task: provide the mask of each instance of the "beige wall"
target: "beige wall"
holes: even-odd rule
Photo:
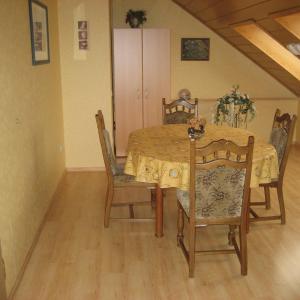
[[[109,0],[70,0],[66,1],[59,1],[59,19],[62,89],[63,99],[65,140],[66,154],[66,164],[67,168],[78,167],[93,167],[103,165],[100,148],[98,140],[94,115],[98,109],[102,109],[104,114],[106,125],[111,133],[112,127],[111,73],[109,6]],[[86,59],[78,60],[74,59],[74,15],[75,17],[82,12],[88,21],[89,31],[89,49],[86,54]]]
[[[14,283],[40,224],[49,205],[51,198],[64,171],[62,108],[59,65],[57,8],[55,0],[44,0],[43,2],[48,5],[49,12],[51,63],[46,65],[32,66],[28,8],[28,0],[15,0],[5,1],[1,0],[0,19],[5,26],[1,26],[0,69],[0,130],[1,134],[0,145],[1,166],[0,179],[0,235],[7,276],[7,287],[9,292]]]
[[[140,10],[138,9],[146,10],[148,20],[144,25],[145,28],[152,27],[170,28],[171,32],[171,81],[171,93],[173,98],[176,97],[178,90],[185,87],[191,90],[193,97],[197,97],[201,99],[215,99],[227,93],[234,84],[239,84],[242,92],[246,92],[255,100],[258,111],[257,116],[253,122],[249,124],[249,129],[268,139],[270,129],[275,111],[277,107],[281,108],[285,112],[297,113],[298,100],[293,94],[264,71],[193,17],[180,8],[170,0],[112,0],[113,4],[113,27],[130,27],[125,22],[126,13],[129,9]],[[180,45],[182,37],[206,37],[210,38],[210,61],[180,61]],[[200,112],[210,120],[211,118],[211,110],[214,105],[214,101],[203,101],[200,102]],[[298,141],[300,141],[300,124],[299,127]]]
[[[108,0],[69,0],[59,2],[59,17],[61,56],[61,68],[64,111],[64,119],[66,158],[66,164],[67,168],[103,167],[94,118],[94,114],[99,108],[103,110],[107,127],[112,132],[111,72],[109,5]],[[126,13],[129,8],[146,10],[149,17],[145,27],[163,27],[171,29],[172,56],[171,85],[172,97],[175,97],[180,88],[187,87],[192,91],[193,97],[204,99],[215,99],[228,92],[233,84],[240,84],[242,91],[246,92],[255,98],[264,99],[289,99],[295,103],[294,95],[253,63],[176,5],[170,0],[113,0],[113,22],[115,27],[127,27],[124,21]],[[180,57],[180,41],[182,37],[199,37],[207,37],[211,39],[211,56],[209,62],[181,62]],[[89,29],[90,47],[84,60],[75,60],[74,55],[74,18],[79,10],[83,11],[89,23]],[[283,104],[269,101],[266,119],[272,119],[276,107]],[[265,118],[257,118],[254,123],[257,129],[264,128],[264,124],[259,123]],[[205,107],[212,106],[214,102],[206,102]]]
[[[64,119],[66,158],[66,168],[79,168],[103,166],[94,118],[94,114],[99,108],[103,110],[107,127],[112,132],[111,70],[110,39],[109,8],[108,0],[71,0],[59,2],[59,22],[60,32],[62,88],[64,108]],[[113,20],[115,27],[125,27],[124,22],[125,14],[129,8],[147,10],[148,20],[145,27],[165,27],[171,29],[172,56],[171,85],[172,97],[175,97],[179,89],[185,87],[190,89],[194,97],[214,99],[226,93],[233,84],[240,84],[242,90],[257,98],[294,98],[292,94],[266,73],[200,23],[177,6],[170,0],[113,0],[114,13]],[[180,37],[207,37],[211,38],[211,57],[209,62],[180,62]],[[89,29],[90,47],[84,60],[75,60],[74,55],[74,19],[78,11],[83,11],[89,23]],[[277,105],[274,104],[274,108],[269,111],[271,117]]]
[[[143,27],[155,27],[170,28],[171,32],[171,58],[172,94],[174,98],[177,94],[178,90],[185,87],[191,90],[192,96],[204,99],[213,99],[224,95],[235,84],[239,84],[242,90],[256,98],[292,98],[295,96],[264,71],[234,48],[206,27],[200,22],[170,0],[112,0],[113,4],[113,27],[130,27],[125,22],[126,12],[130,9],[141,9],[146,10],[148,20]],[[182,37],[206,37],[210,38],[210,61],[181,61],[180,56],[180,45]]]

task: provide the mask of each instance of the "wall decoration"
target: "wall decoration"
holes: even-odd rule
[[[88,22],[85,20],[81,20],[79,21],[78,22],[78,42],[79,50],[88,50]]]
[[[72,11],[73,17],[73,56],[74,60],[79,60],[83,61],[87,60],[89,52],[91,48],[90,34],[89,21],[88,16],[86,12],[86,2],[82,2],[76,6]]]
[[[30,22],[31,38],[32,60],[32,64],[35,65],[49,63],[50,61],[49,41],[48,18],[48,11],[47,6],[36,0],[29,0],[29,8]]]
[[[129,24],[131,28],[139,28],[143,23],[147,21],[146,15],[146,11],[142,10],[139,10],[135,11],[130,9],[127,13],[125,22]]]
[[[209,38],[182,38],[181,41],[181,60],[184,61],[198,61],[196,60],[202,61],[209,60],[209,56],[210,40]]]

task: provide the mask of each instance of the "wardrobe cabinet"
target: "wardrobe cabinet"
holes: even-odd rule
[[[125,156],[129,134],[136,129],[158,125],[162,125],[162,98],[170,99],[170,31],[167,29],[114,29],[113,39],[114,91],[114,119],[116,156]]]

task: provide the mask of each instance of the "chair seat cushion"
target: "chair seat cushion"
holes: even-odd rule
[[[209,218],[239,217],[241,214],[241,208],[243,197],[245,174],[245,169],[240,170],[227,167],[219,167],[214,169],[197,171],[195,187],[196,191],[195,208],[196,219]],[[177,189],[177,198],[187,215],[189,215],[189,207],[190,205],[189,192]]]
[[[118,167],[119,173],[113,176],[114,186],[120,186],[124,187],[125,186],[144,187],[154,187],[155,185],[155,184],[140,182],[136,181],[134,176],[125,174],[124,175],[122,167],[121,165],[117,165]]]
[[[166,114],[165,119],[167,124],[186,124],[188,119],[192,118],[195,114],[194,113],[190,113],[183,111],[177,111],[169,114]]]
[[[135,177],[130,175],[124,174],[117,174],[119,175],[115,175],[113,176],[114,184],[117,185],[126,185],[134,181]]]
[[[115,163],[114,169],[114,173],[112,173],[116,176],[120,175],[124,175],[124,164],[119,164]]]

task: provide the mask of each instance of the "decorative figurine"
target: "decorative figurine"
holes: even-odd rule
[[[188,89],[184,88],[185,89],[181,89],[178,93],[178,97],[187,101],[191,99],[191,93]]]

